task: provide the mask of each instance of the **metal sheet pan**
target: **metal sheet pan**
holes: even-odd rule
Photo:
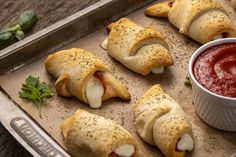
[[[16,105],[9,100],[3,92],[0,96],[0,115],[1,121],[20,142],[25,146],[28,144],[15,132],[10,123],[13,118],[26,116],[28,121],[33,125],[43,129],[40,134],[55,143],[53,140],[66,150],[60,130],[60,125],[63,119],[71,115],[76,109],[81,108],[99,115],[112,119],[123,126],[134,135],[138,142],[140,149],[140,157],[152,157],[163,156],[157,148],[149,145],[141,140],[136,131],[133,125],[133,118],[131,110],[131,105],[148,89],[153,85],[158,83],[161,84],[165,91],[174,98],[183,108],[192,122],[195,142],[195,148],[193,152],[186,155],[195,157],[204,156],[225,157],[230,156],[236,152],[236,133],[226,132],[215,129],[207,125],[198,118],[193,108],[191,96],[191,88],[185,87],[184,82],[187,75],[187,65],[191,54],[201,45],[182,35],[165,19],[158,19],[146,17],[143,12],[146,6],[131,13],[126,16],[141,26],[150,26],[156,28],[165,36],[174,60],[174,66],[165,69],[165,73],[158,75],[151,74],[144,77],[129,70],[113,59],[100,47],[100,43],[104,40],[107,35],[106,28],[101,26],[121,17],[147,3],[152,1],[136,0],[131,0],[127,1],[123,0],[104,0],[93,6],[45,29],[26,39],[0,52],[0,59],[1,73],[0,82],[1,86],[6,92],[18,105]],[[131,94],[131,101],[127,102],[119,99],[111,99],[104,102],[102,108],[94,110],[75,98],[66,98],[58,96],[54,90],[55,94],[53,98],[47,100],[42,107],[43,118],[39,118],[37,110],[33,104],[18,97],[18,91],[25,79],[28,75],[39,76],[41,80],[47,82],[53,86],[55,82],[54,78],[46,72],[44,65],[45,55],[55,51],[74,47],[79,47],[90,51],[110,65],[114,75],[124,83],[128,87]],[[232,17],[236,17],[232,9],[228,7],[227,9],[230,13]],[[14,108],[14,114],[10,111],[11,106]],[[63,148],[58,151],[64,155]],[[34,153],[40,153],[34,150]],[[3,107],[6,103],[8,106]]]

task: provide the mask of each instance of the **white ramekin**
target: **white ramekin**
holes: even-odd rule
[[[227,131],[236,131],[236,98],[232,98],[219,95],[212,92],[205,88],[201,85],[198,82],[195,78],[192,71],[194,62],[201,53],[207,49],[214,46],[219,45],[226,43],[236,43],[236,38],[224,38],[226,39],[221,39],[213,41],[203,45],[194,52],[189,62],[189,68],[190,80],[192,84],[193,96],[193,101],[196,112],[201,119],[208,124],[218,129],[224,130]]]

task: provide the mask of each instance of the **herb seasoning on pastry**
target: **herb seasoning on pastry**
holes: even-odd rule
[[[108,25],[108,29],[110,29],[109,38],[104,40],[101,44],[103,48],[107,48],[109,56],[110,55],[121,63],[125,66],[133,71],[143,75],[147,75],[151,72],[156,73],[162,73],[165,66],[169,66],[173,64],[173,61],[168,49],[167,45],[160,33],[154,29],[150,28],[144,28],[134,23],[130,20],[126,18],[123,18],[115,22]]]
[[[192,129],[190,121],[187,118],[183,110],[169,95],[165,94],[160,85],[154,85],[132,106],[132,110],[134,114],[134,121],[135,127],[143,140],[152,145],[156,145],[163,153],[167,157],[184,157],[186,151],[190,151],[194,148],[194,143],[192,135]]]
[[[83,110],[79,109],[70,117],[63,121],[62,126],[61,124],[62,131],[65,141],[66,146],[68,150],[73,156],[78,157],[138,157],[138,147],[136,142],[132,135],[122,127],[111,120],[105,118],[88,112]]]
[[[236,30],[235,26],[223,7],[217,0],[176,0],[174,1],[164,2],[155,4],[151,6],[145,10],[145,14],[150,16],[159,17],[168,17],[169,21],[176,27],[178,28],[180,33],[187,35],[198,42],[203,44],[216,39],[228,37],[236,37]]]
[[[82,101],[89,104],[91,108],[99,108],[101,105],[103,100],[106,100],[112,97],[119,97],[124,100],[130,100],[130,95],[126,87],[117,79],[111,74],[106,64],[102,61],[97,58],[91,53],[85,50],[77,48],[71,48],[73,49],[63,50],[56,53],[48,56],[45,62],[46,69],[50,73],[55,77],[58,78],[55,84],[56,86],[56,90],[60,95],[68,97],[72,96],[76,97]]]

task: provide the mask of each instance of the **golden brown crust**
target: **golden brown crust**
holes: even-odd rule
[[[182,33],[203,44],[213,40],[218,36],[222,36],[227,33],[227,37],[236,37],[236,30],[235,26],[232,21],[229,17],[221,3],[216,0],[175,0],[172,6],[168,12],[168,18],[171,23],[178,28],[180,33]],[[166,8],[168,8],[166,2],[160,3],[152,6],[147,9],[146,13],[150,16],[161,17],[158,12],[164,12],[165,10],[164,6],[166,5]]]
[[[169,13],[168,17],[171,23],[175,25],[176,27],[180,29],[180,32],[186,34],[191,23],[201,15],[209,11],[214,10],[219,10],[223,12],[225,12],[222,6],[222,5],[215,0],[200,0],[202,1],[196,0],[176,0],[174,4]],[[185,4],[188,3],[188,5]]]
[[[149,106],[148,108],[141,106],[140,106],[135,110],[139,110],[140,114],[135,119],[134,123],[139,133],[139,134],[143,139],[145,141],[152,145],[156,145],[155,144],[153,136],[153,126],[155,122],[156,119],[166,113],[170,111],[171,108],[164,104],[160,104],[157,106]]]
[[[122,18],[119,20],[111,23],[107,25],[107,28],[110,32],[112,29],[112,27],[113,29],[115,25],[125,22],[129,22],[130,20],[129,19],[124,17],[125,18]]]
[[[166,48],[168,48],[167,44],[166,43],[160,33],[155,30],[151,28],[145,28],[141,30],[136,34],[134,39],[132,40],[130,45],[129,46],[129,51],[128,49],[129,55],[135,55],[137,52],[139,48],[140,48],[149,42],[151,42],[155,40],[159,40],[158,41],[157,43],[161,43],[161,45],[165,45]]]
[[[135,146],[135,152],[134,156],[137,157],[138,151],[138,146],[135,140],[131,134],[119,125],[110,120],[106,119],[105,118],[88,112],[83,110],[79,109],[70,117],[63,122],[61,127],[62,129],[63,135],[65,135],[65,142],[68,149],[71,154],[77,157],[107,157],[118,147],[124,144],[131,144]]]
[[[67,138],[67,134],[69,131],[69,130],[73,124],[75,120],[73,116],[70,117],[63,121],[61,126],[62,134],[64,138]],[[78,112],[77,114],[79,114]]]
[[[153,134],[154,140],[156,144],[164,154],[168,157],[184,157],[185,155],[185,151],[176,151],[176,149],[177,143],[182,136],[183,134],[187,133],[192,136],[192,129],[190,123],[187,121],[185,116],[184,115],[182,116],[172,116],[165,119],[160,122],[161,121],[156,121],[153,126],[153,130],[155,130],[155,132]]]
[[[155,17],[159,17],[168,18],[168,15],[171,8],[170,3],[174,1],[166,1],[168,2],[163,2],[155,4],[151,6],[146,9],[145,9],[144,13],[149,16]]]
[[[55,84],[56,90],[57,91],[59,95],[63,96],[68,97],[72,96],[67,89],[67,82],[70,78],[70,75],[66,74],[64,74],[58,78]]]
[[[102,100],[106,100],[112,97],[116,97],[118,94],[119,96],[122,100],[130,100],[131,97],[126,87],[122,85],[122,83],[115,78],[114,77],[111,73],[105,72],[103,75],[103,79],[104,83],[106,86],[106,93],[108,94],[104,94],[102,98]]]
[[[85,92],[88,79],[92,76],[97,72],[101,72],[104,80],[110,80],[106,81],[100,80],[105,83],[104,86],[110,87],[109,90],[105,90],[103,96],[104,100],[108,99],[112,97],[120,97],[125,100],[130,98],[127,88],[118,80],[112,75],[110,73],[108,66],[102,61],[97,58],[91,53],[85,50],[77,48],[71,48],[73,49],[64,50],[60,51],[48,56],[48,57],[45,61],[45,65],[48,72],[58,79],[56,82],[56,89],[59,94],[63,96],[74,96],[87,104],[87,101],[86,92]]]
[[[222,35],[222,36],[227,35],[224,37],[234,37],[236,36],[236,32],[234,27],[231,21],[228,16],[224,13],[220,11],[209,11],[209,12],[202,15],[191,24],[189,28],[188,35],[192,38],[201,43],[206,43],[212,40],[217,36]],[[211,31],[208,30],[213,30]]]
[[[155,85],[149,89],[136,103],[132,105],[132,110],[134,114],[134,123],[137,130],[140,136],[147,142],[152,145],[156,145],[167,157],[184,157],[185,151],[176,151],[176,146],[178,141],[184,133],[188,133],[192,137],[192,128],[190,123],[181,107],[172,99],[169,95],[165,94],[160,85]]]
[[[134,23],[130,20],[126,18],[122,18],[114,24],[108,38],[108,53],[114,58],[128,68],[142,75],[146,75],[151,72],[152,68],[159,66],[169,66],[173,64],[172,56],[169,54],[168,47],[163,38],[159,32],[151,28],[145,28],[141,27]]]
[[[111,30],[114,26],[114,25],[117,23],[113,22],[108,25],[107,26],[107,30],[110,31],[111,31]]]

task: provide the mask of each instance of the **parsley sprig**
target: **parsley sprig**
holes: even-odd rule
[[[51,88],[44,82],[40,82],[38,76],[37,78],[30,75],[30,76],[27,77],[24,84],[22,86],[21,91],[19,91],[19,95],[21,98],[30,100],[34,102],[37,108],[39,113],[39,117],[41,118],[42,117],[41,108],[42,102],[44,97],[49,97],[53,95],[52,92]]]
[[[192,85],[189,77],[186,77],[186,79],[184,83],[187,87],[192,87]]]

